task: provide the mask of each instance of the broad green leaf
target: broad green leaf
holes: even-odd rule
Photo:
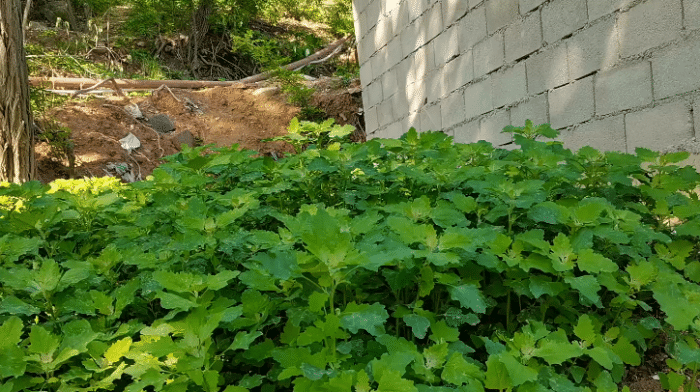
[[[13,316],[3,322],[2,326],[0,326],[0,351],[7,348],[12,347],[16,347],[20,342],[23,329],[23,324],[20,318]]]
[[[436,344],[424,349],[422,353],[424,358],[425,363],[425,367],[429,369],[439,368],[444,364],[448,354],[449,354],[448,343],[444,342],[445,343]]]
[[[62,329],[63,335],[63,340],[61,344],[61,349],[69,348],[78,350],[80,352],[86,352],[88,344],[97,338],[99,334],[93,331],[92,327],[88,320],[84,319],[80,319],[71,321],[65,324]]]
[[[2,348],[0,351],[0,378],[19,377],[23,376],[25,373],[26,365],[25,354],[23,350],[16,346]]]
[[[618,270],[618,266],[614,262],[590,249],[585,249],[578,253],[578,259],[577,266],[583,271],[594,273],[606,272],[611,273]]]
[[[456,287],[452,287],[449,289],[452,299],[459,301],[462,307],[469,309],[477,313],[486,313],[486,304],[484,296],[475,284],[465,284]]]
[[[545,294],[555,297],[566,288],[564,284],[560,282],[553,282],[550,277],[541,275],[532,276],[529,280],[529,286],[530,292],[535,296],[533,297],[538,298]]]
[[[30,332],[29,337],[30,344],[28,350],[30,352],[38,354],[41,354],[52,357],[59,345],[59,337],[53,335],[48,331],[39,325],[33,325]]]
[[[168,309],[176,309],[184,311],[200,306],[195,302],[184,298],[178,295],[164,292],[161,292],[156,295],[156,298],[160,299],[160,304],[163,308]]]
[[[490,355],[486,364],[487,368],[485,380],[485,387],[489,389],[503,390],[510,389],[514,386],[510,378],[506,367],[498,358],[498,356]]]
[[[0,314],[20,315],[29,316],[37,314],[40,312],[40,309],[21,300],[14,296],[11,295],[4,298],[0,304]]]
[[[498,360],[505,365],[509,376],[513,386],[518,386],[529,381],[537,381],[538,371],[536,369],[526,366],[521,363],[508,352],[505,352],[498,355]]]
[[[580,316],[577,324],[574,329],[574,333],[583,341],[589,343],[593,343],[596,339],[598,335],[594,327],[591,318],[585,314]]]
[[[258,331],[252,332],[254,333],[250,333],[243,331],[239,331],[236,335],[232,344],[229,346],[227,350],[236,350],[240,349],[247,350],[252,343],[259,337],[262,336],[262,332]]]
[[[351,301],[342,313],[341,320],[342,325],[352,333],[357,333],[360,329],[364,329],[373,336],[378,336],[384,333],[384,324],[389,317],[389,315],[385,309],[384,305],[377,303],[371,305],[367,304],[357,304]]]
[[[579,346],[569,342],[565,332],[559,328],[558,330],[548,335],[540,341],[537,348],[533,350],[532,355],[543,358],[549,365],[558,365],[571,358],[580,357],[583,353],[583,349]]]
[[[375,392],[419,392],[415,386],[413,381],[402,378],[400,373],[397,371],[385,371],[382,375],[378,380],[379,385]]]
[[[36,273],[32,283],[36,286],[37,291],[46,293],[54,291],[57,287],[61,277],[61,270],[57,263],[53,260],[45,260],[37,273]]]
[[[107,360],[110,365],[120,360],[123,356],[127,354],[132,344],[132,340],[130,337],[126,337],[112,344],[107,350],[104,354],[105,359]]]
[[[596,392],[618,392],[618,386],[614,382],[609,372],[603,370],[594,381],[594,384],[597,388]]]
[[[441,376],[441,379],[451,384],[458,385],[468,384],[474,379],[483,379],[483,371],[477,366],[467,362],[461,354],[455,353],[450,358],[444,366]]]
[[[700,304],[690,302],[675,283],[657,281],[653,286],[653,296],[659,304],[662,311],[667,314],[666,321],[678,330],[684,330],[690,326],[695,318],[700,314]]]
[[[436,343],[453,342],[459,340],[459,330],[456,328],[449,327],[444,320],[441,320],[431,325],[431,334],[428,338]]]
[[[322,311],[325,307],[328,301],[329,297],[326,293],[317,292],[313,292],[309,297],[309,310],[315,313],[323,313]]]
[[[428,327],[430,326],[430,322],[427,318],[414,314],[408,314],[403,317],[404,322],[411,328],[414,335],[419,339],[423,339],[427,332]]]
[[[626,270],[629,274],[629,284],[637,290],[639,290],[644,286],[654,281],[657,275],[658,271],[656,267],[650,262],[645,260],[639,262],[635,265],[631,264],[627,266]]]
[[[357,373],[354,385],[354,387],[356,392],[370,392],[371,390],[369,383],[370,381],[369,377],[365,371],[361,370]]]
[[[551,253],[549,256],[552,261],[552,265],[555,270],[561,272],[573,269],[575,265],[576,255],[575,255],[569,239],[565,234],[559,233],[555,238],[551,247]]]
[[[568,277],[563,280],[573,288],[578,291],[581,295],[592,303],[598,306],[598,307],[602,307],[602,303],[600,302],[600,298],[597,293],[601,288],[596,278],[591,275],[586,275],[578,277]]]
[[[641,363],[641,358],[637,352],[636,346],[632,345],[626,337],[622,336],[618,340],[613,347],[613,352],[619,356],[625,364],[635,366],[639,366]]]
[[[533,206],[528,211],[527,216],[535,222],[544,222],[550,224],[567,223],[570,214],[566,208],[556,204],[556,203],[549,201],[543,202]]]
[[[595,360],[595,361],[606,369],[611,370],[613,366],[613,361],[608,350],[602,347],[594,347],[583,352],[588,355]]]

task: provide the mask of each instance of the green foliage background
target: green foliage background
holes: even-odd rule
[[[488,143],[456,144],[443,133],[408,131],[400,140],[382,139],[321,149],[313,147],[277,161],[233,146],[205,156],[201,147],[176,154],[147,181],[125,185],[109,178],[0,187],[0,391],[19,391],[329,391],[617,391],[626,367],[640,365],[646,351],[662,348],[669,354],[672,371],[662,379],[669,390],[693,390],[684,372],[697,370],[700,354],[696,340],[700,326],[699,200],[696,191],[700,177],[693,168],[674,165],[688,156],[684,153],[664,155],[638,148],[635,155],[584,148],[574,154],[559,143],[535,141],[538,136],[557,136],[547,124],[535,128],[529,121],[524,128],[506,128],[514,134],[515,150],[496,149]]]

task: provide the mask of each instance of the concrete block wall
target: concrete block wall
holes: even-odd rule
[[[367,133],[369,137],[396,138],[414,126],[418,131],[441,130],[463,143],[486,140],[498,145],[509,141],[509,135],[499,133],[505,125],[523,126],[529,118],[536,124],[547,123],[563,132],[559,139],[574,150],[588,144],[602,151],[613,150],[633,153],[636,146],[659,150],[683,143],[700,133],[700,0],[353,0]]]

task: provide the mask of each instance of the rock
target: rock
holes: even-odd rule
[[[141,146],[139,139],[136,136],[131,133],[130,133],[125,137],[121,139],[120,140],[120,141],[122,148],[128,151],[129,151],[133,150]]]
[[[158,132],[163,133],[167,133],[171,132],[175,130],[175,125],[171,119],[167,115],[163,114],[158,114],[148,119],[148,122],[151,127]]]
[[[173,140],[179,149],[182,144],[185,144],[192,148],[194,147],[196,143],[195,139],[193,135],[190,131],[186,130],[184,130],[177,134],[176,134],[172,140]]]
[[[133,103],[125,106],[124,108],[127,113],[136,119],[145,119],[138,105]]]

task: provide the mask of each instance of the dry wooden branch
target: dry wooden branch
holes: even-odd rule
[[[71,96],[71,98],[74,98],[79,95],[90,91],[95,89],[108,82],[111,82],[117,92],[118,93],[123,96],[126,96],[119,87],[116,82],[114,78],[110,78],[102,81],[96,84],[91,87],[74,92]]]
[[[251,84],[271,77],[272,73],[268,71],[242,79],[234,81],[177,80],[149,80],[109,79],[101,81],[93,79],[81,78],[60,78],[30,77],[29,80],[31,86],[40,86],[47,83],[51,84],[53,89],[60,87],[66,89],[77,89],[76,95],[89,91],[111,80],[115,89],[142,90],[152,90],[164,85],[170,88],[193,89],[217,87],[229,87],[238,86],[245,89],[245,84]],[[324,61],[328,59],[339,52],[339,48],[349,39],[349,36],[338,40],[321,50],[303,59],[285,66],[284,68],[288,70],[295,70],[307,65]],[[87,89],[83,89],[83,85],[93,85]]]

